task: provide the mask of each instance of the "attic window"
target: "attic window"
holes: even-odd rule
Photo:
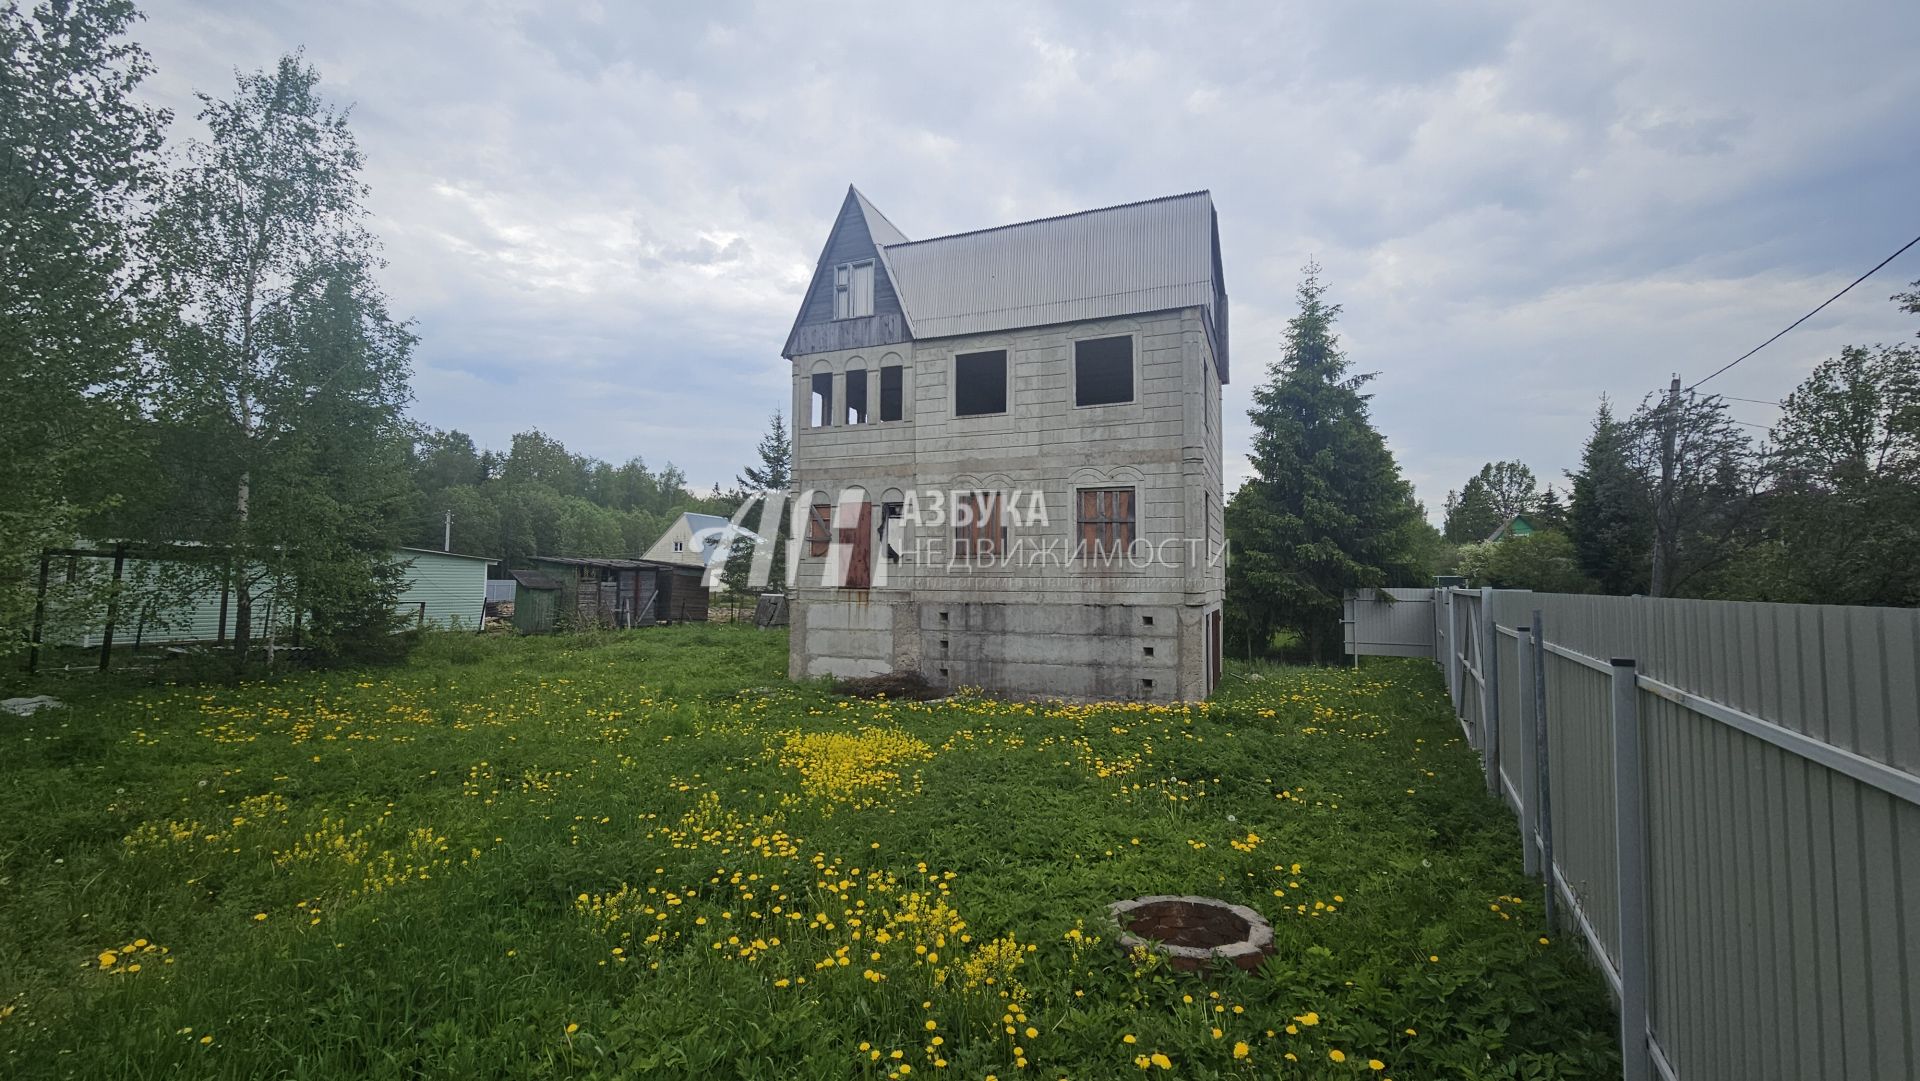
[[[996,351],[959,354],[955,358],[954,412],[956,416],[968,416],[999,414],[1007,412],[1007,351]]]
[[[903,420],[903,365],[887,365],[880,368],[879,407],[879,418],[882,422]]]
[[[869,260],[861,262],[838,265],[835,271],[835,319],[843,319],[869,316],[873,314],[873,289],[874,263]]]
[[[822,372],[811,375],[811,421],[813,427],[825,427],[831,424],[833,393],[833,375],[829,372]]]
[[[1133,339],[1129,336],[1083,340],[1075,343],[1075,405],[1082,406],[1126,403],[1134,400]]]
[[[849,369],[845,375],[847,411],[847,423],[852,425],[869,423],[868,394],[868,372],[863,369]]]

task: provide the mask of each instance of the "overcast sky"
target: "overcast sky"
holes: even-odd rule
[[[1374,417],[1431,512],[1485,460],[1519,457],[1547,480],[1572,467],[1599,396],[1630,406],[1676,371],[1691,382],[1758,343],[1920,232],[1920,9],[1916,0],[1493,3],[1379,2],[1082,4],[854,5],[147,0],[137,34],[160,68],[147,92],[176,111],[176,136],[194,133],[192,90],[228,93],[233,75],[303,46],[334,99],[352,107],[395,310],[418,320],[415,415],[503,450],[513,432],[537,426],[594,457],[677,463],[697,488],[730,481],[789,392],[781,345],[848,182],[913,239],[1208,187],[1220,213],[1235,349],[1225,409],[1230,490],[1247,472],[1249,394],[1275,356],[1302,263],[1319,259],[1356,368],[1374,372]],[[1708,386],[1731,395],[1772,401],[1841,345],[1907,337],[1920,327],[1885,299],[1920,273],[1919,247],[1793,334]],[[1741,420],[1772,422],[1770,406],[1734,403]]]

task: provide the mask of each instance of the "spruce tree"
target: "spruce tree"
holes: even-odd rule
[[[1616,595],[1644,593],[1648,586],[1648,553],[1652,542],[1653,510],[1646,480],[1633,464],[1633,433],[1627,424],[1614,418],[1609,402],[1603,397],[1584,448],[1579,470],[1570,474],[1571,500],[1567,524],[1580,570],[1595,581],[1603,592]]]
[[[1544,491],[1532,513],[1531,520],[1538,531],[1565,531],[1568,526],[1567,507],[1553,486],[1549,485]]]
[[[777,411],[771,417],[768,430],[757,446],[758,462],[745,467],[736,477],[735,506],[760,493],[787,493],[791,482],[791,440],[781,412]],[[758,527],[765,540],[774,546],[766,587],[778,589],[785,580],[788,508],[782,506],[776,518],[777,526],[765,518],[763,511],[751,509],[744,524],[749,530]],[[751,544],[738,543],[724,570],[723,581],[729,591],[738,594],[749,590],[752,553]]]
[[[1347,590],[1414,581],[1420,573],[1415,554],[1419,509],[1390,452],[1370,421],[1364,387],[1371,374],[1352,374],[1332,328],[1340,306],[1327,303],[1317,264],[1308,263],[1298,291],[1299,311],[1289,322],[1282,356],[1269,366],[1267,382],[1254,390],[1252,476],[1235,494],[1226,511],[1233,555],[1229,571],[1228,618],[1236,640],[1251,653],[1263,650],[1277,630],[1297,631],[1309,656],[1317,662],[1339,654],[1342,601]]]
[[[770,420],[769,428],[756,448],[760,460],[758,464],[745,467],[736,479],[737,490],[743,495],[761,492],[785,492],[790,484],[792,448],[782,412],[776,410]]]

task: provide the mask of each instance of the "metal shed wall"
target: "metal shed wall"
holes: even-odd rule
[[[417,614],[422,625],[443,629],[477,629],[483,624],[486,593],[486,572],[490,560],[478,557],[403,548],[395,558],[407,561],[404,586],[395,605],[402,614]]]

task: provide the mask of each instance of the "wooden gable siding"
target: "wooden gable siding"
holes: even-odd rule
[[[790,356],[907,342],[906,324],[898,294],[881,260],[856,199],[850,191],[840,210],[785,352]],[[843,263],[874,260],[873,315],[854,319],[834,320],[834,269]]]
[[[904,318],[900,314],[878,315],[796,327],[788,355],[797,356],[855,349],[866,349],[909,341]]]

